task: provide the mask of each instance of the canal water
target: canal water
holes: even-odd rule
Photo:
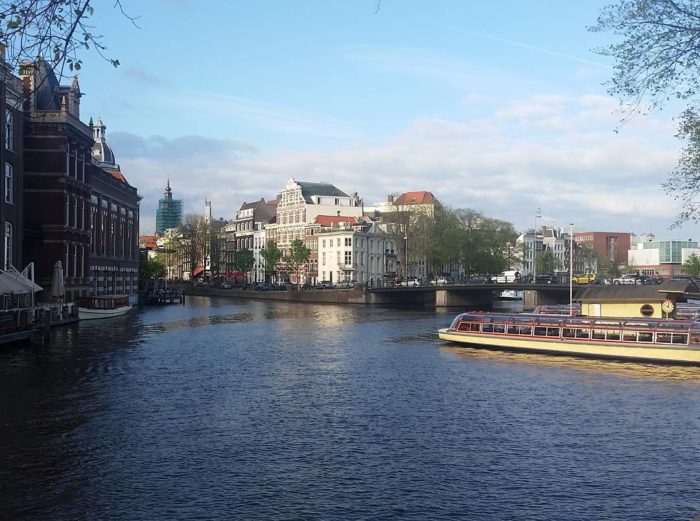
[[[55,346],[0,349],[0,518],[51,520],[213,520],[217,519],[268,520],[688,520],[700,512],[700,369],[670,367],[491,352],[451,347],[436,339],[436,330],[449,324],[454,312],[191,298],[186,305],[145,309],[117,319],[86,322],[57,331]]]

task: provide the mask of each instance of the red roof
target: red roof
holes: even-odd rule
[[[118,180],[127,184],[128,184],[128,182],[120,170],[115,170],[113,171],[112,172],[112,176],[116,178]]]
[[[157,245],[157,236],[153,235],[143,235],[139,237],[139,241],[140,247],[152,250],[156,249]]]
[[[396,204],[401,205],[424,204],[435,204],[436,200],[434,196],[431,192],[425,191],[417,191],[413,192],[407,192],[400,195],[396,200]]]
[[[352,225],[357,224],[357,220],[355,217],[337,216],[320,215],[315,218],[314,223],[318,224],[325,227],[331,227],[339,223],[344,222],[348,223]]]

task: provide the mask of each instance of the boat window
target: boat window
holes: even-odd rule
[[[618,331],[612,331],[610,330],[606,332],[607,341],[608,340],[619,341],[620,339],[620,332]]]
[[[457,329],[461,331],[469,331],[470,329],[471,324],[467,322],[461,322],[458,327]]]
[[[523,335],[531,336],[532,334],[532,327],[530,326],[520,326],[520,334]]]
[[[537,336],[546,336],[547,332],[547,328],[542,326],[535,326],[534,329],[534,335]]]
[[[581,338],[585,339],[589,338],[589,330],[587,329],[576,329],[576,338]]]
[[[491,324],[484,323],[482,326],[482,332],[487,333],[492,333],[493,331],[493,325]]]
[[[563,328],[562,333],[562,337],[567,338],[575,338],[575,329],[573,328]]]
[[[495,324],[493,327],[494,334],[495,333],[505,333],[505,325],[503,324]]]
[[[475,332],[479,332],[480,330],[480,324],[478,323],[471,323],[470,326],[470,331]]]
[[[636,342],[637,338],[637,333],[634,331],[624,331],[623,334],[623,340],[625,341],[632,342]]]
[[[668,333],[664,333],[658,332],[656,338],[656,342],[659,343],[671,343],[672,339],[672,334]]]
[[[653,333],[651,332],[643,331],[638,333],[638,341],[641,342],[652,342],[653,340]]]
[[[661,322],[657,325],[657,329],[670,330],[688,330],[688,322]]]
[[[509,325],[507,330],[508,334],[519,334],[519,326]]]
[[[560,335],[560,329],[557,327],[548,327],[547,330],[547,336],[550,337],[559,337]]]
[[[598,329],[594,329],[591,334],[591,338],[596,339],[604,340],[606,338],[606,334],[605,330]]]
[[[684,344],[684,345],[688,343],[688,334],[682,333],[674,333],[672,336],[672,343],[675,344]]]

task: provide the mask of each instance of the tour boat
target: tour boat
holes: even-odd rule
[[[102,296],[82,297],[79,301],[79,319],[82,320],[106,318],[110,318],[126,314],[132,307],[129,302],[129,295],[100,295]]]
[[[472,347],[569,355],[642,361],[700,365],[700,321],[659,319],[588,317],[539,314],[487,313],[469,312],[458,315],[449,327],[438,330],[440,339]]]

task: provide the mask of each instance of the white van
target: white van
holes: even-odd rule
[[[492,282],[499,283],[510,283],[519,282],[521,277],[520,272],[516,270],[507,270],[498,275],[492,277]]]

